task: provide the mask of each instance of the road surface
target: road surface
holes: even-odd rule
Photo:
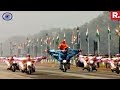
[[[83,71],[81,68],[72,66],[71,69],[66,72],[63,72],[57,68],[59,68],[59,65],[49,64],[40,64],[40,63],[36,65],[36,72],[34,73],[31,74],[33,75],[28,75],[25,73],[23,73],[19,71],[13,72],[9,70],[5,69],[7,68],[7,65],[4,63],[0,63],[0,79],[120,79],[120,74],[112,73],[111,70],[107,69],[101,70],[103,69],[98,69],[98,71],[88,72],[87,70]]]

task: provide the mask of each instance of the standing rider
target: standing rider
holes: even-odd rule
[[[69,47],[65,40],[62,40],[58,47],[58,49],[62,50],[59,55],[59,58],[64,59],[66,60],[68,48]],[[62,59],[60,62],[60,70],[62,66]],[[62,54],[63,54],[63,55],[62,56]]]

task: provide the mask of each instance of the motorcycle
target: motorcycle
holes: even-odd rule
[[[112,72],[115,72],[119,74],[119,64],[118,63],[120,62],[115,63],[117,62],[110,61],[108,62],[110,66]]]
[[[35,72],[35,68],[34,63],[33,61],[22,61],[24,62],[20,62],[19,65],[20,71],[23,73],[31,74],[31,73]]]
[[[19,62],[19,67],[21,72],[24,73],[26,69],[26,65],[25,62],[27,61],[22,61],[24,62]]]
[[[11,68],[10,69],[14,72],[17,70],[19,70],[19,66],[18,65],[14,60],[12,64],[11,63]]]
[[[84,64],[78,60],[76,62],[76,67],[84,67]]]
[[[90,60],[87,66],[88,67],[84,67],[83,70],[86,69],[90,72],[93,72],[91,71],[96,70],[97,72],[96,66],[94,62],[95,61]]]
[[[66,72],[68,68],[69,70],[70,68],[70,63],[69,62],[71,58],[79,53],[80,51],[76,49],[72,49],[62,50],[49,50],[48,48],[47,52],[53,57],[60,62],[60,69],[64,72]]]
[[[116,68],[116,73],[119,74],[120,72],[120,62],[118,62]]]
[[[34,62],[30,61],[27,61],[26,66],[26,73],[28,74],[30,74],[36,71],[35,70]]]
[[[14,61],[12,62],[6,61],[6,63],[8,66],[7,70],[12,70],[14,72],[17,70],[19,70],[19,65]]]
[[[61,65],[61,69],[64,73],[65,72],[68,70],[66,69],[70,69],[70,63],[67,62],[67,60],[62,60]]]

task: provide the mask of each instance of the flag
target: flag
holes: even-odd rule
[[[108,26],[108,32],[110,40],[111,40],[111,31],[109,25]]]
[[[30,46],[29,42],[27,45],[28,46]]]
[[[58,46],[59,43],[59,33],[56,39],[56,43]]]
[[[52,45],[51,41],[50,43],[50,47]]]
[[[36,41],[39,42],[39,38],[38,37]]]
[[[70,43],[74,43],[77,38],[74,33],[74,30],[72,33],[72,42]]]
[[[99,29],[97,27],[96,36],[100,42],[100,36]]]
[[[46,38],[45,43],[48,44],[48,38],[49,40],[48,34],[47,32],[45,36]]]
[[[22,45],[21,42],[18,46],[18,49],[22,49]]]
[[[40,41],[41,47],[42,45],[42,37]]]
[[[27,36],[26,41],[26,46],[28,44],[29,38]]]
[[[88,41],[88,29],[87,27],[86,36],[86,41]]]
[[[28,43],[32,42],[30,41],[32,40],[28,40]]]
[[[66,36],[64,32],[64,41],[66,41]]]
[[[26,44],[24,42],[23,44],[23,48],[25,48]]]
[[[43,38],[44,42],[43,40],[44,43],[42,44],[46,44],[47,43],[46,38]]]
[[[50,44],[50,39],[52,38],[48,37],[47,36],[47,40],[46,43],[49,44]]]

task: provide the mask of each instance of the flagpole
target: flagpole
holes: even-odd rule
[[[37,43],[35,39],[35,57],[37,57]]]
[[[81,40],[80,35],[79,37],[80,49],[81,51]],[[79,53],[82,54],[82,52]]]
[[[46,36],[47,39],[46,44],[46,49],[47,51],[48,43],[48,33]],[[46,57],[48,57],[48,54],[46,52]],[[46,62],[48,62],[48,59],[46,59]]]
[[[110,59],[110,34],[108,34],[108,53]]]
[[[88,57],[89,55],[89,37],[88,33],[88,29],[87,27],[86,36],[88,38],[86,38],[88,45]]]
[[[88,37],[88,57],[89,55],[89,35]]]
[[[81,50],[81,43],[80,32],[78,34],[78,39],[79,37],[78,41],[80,46],[79,45],[80,48],[79,49]],[[80,53],[81,55],[81,52]]]
[[[80,50],[81,48],[81,37],[79,41],[80,43]]]
[[[12,42],[10,42],[10,57],[12,54]]]
[[[99,37],[98,39],[98,57],[99,55]]]
[[[55,49],[55,38],[53,44],[54,44],[53,48]]]
[[[98,28],[98,27],[97,25],[97,30],[96,34],[98,39],[98,57],[99,55],[99,46],[100,40],[100,36]]]
[[[53,38],[54,42],[53,43],[53,48],[55,51],[55,38]],[[55,60],[52,56],[53,62],[55,62]]]
[[[77,29],[77,44],[78,44],[80,48],[78,49],[81,49],[81,41],[79,29]]]

